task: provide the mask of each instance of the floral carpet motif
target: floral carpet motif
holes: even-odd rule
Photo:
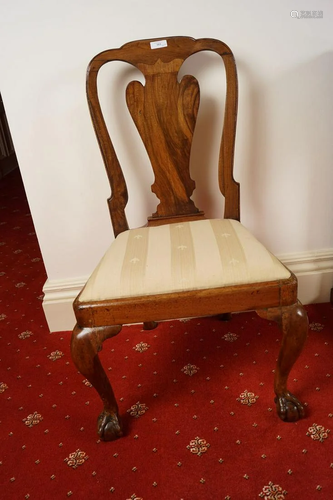
[[[305,403],[306,418],[290,425],[280,421],[275,412],[273,388],[274,369],[282,337],[276,325],[260,318],[253,312],[234,315],[229,323],[215,318],[200,318],[162,323],[153,331],[143,330],[142,325],[125,326],[119,335],[105,343],[100,356],[118,399],[125,437],[110,443],[101,442],[96,433],[96,418],[103,407],[92,385],[77,372],[70,357],[70,332],[49,333],[42,310],[42,289],[46,276],[20,178],[17,171],[0,182],[0,482],[2,499],[49,499],[172,500],[329,500],[332,496],[333,472],[333,339],[333,309],[329,303],[307,306],[310,322],[308,343],[290,375],[289,389]]]
[[[200,456],[207,451],[210,446],[211,445],[205,441],[207,440],[197,437],[195,439],[191,440],[189,445],[187,447],[191,452],[192,453],[198,455],[196,456]]]

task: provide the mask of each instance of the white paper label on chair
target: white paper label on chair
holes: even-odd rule
[[[160,48],[167,47],[167,40],[162,40],[158,41],[150,42],[151,49],[155,49]]]

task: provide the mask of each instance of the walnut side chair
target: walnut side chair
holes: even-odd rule
[[[278,358],[274,382],[275,400],[278,416],[285,421],[295,421],[304,415],[303,405],[287,389],[288,376],[303,347],[307,335],[308,323],[306,312],[297,298],[297,278],[250,233],[240,222],[239,184],[233,178],[233,164],[237,110],[237,72],[233,54],[225,43],[210,38],[169,37],[162,39],[151,39],[130,42],[117,49],[106,50],[92,59],[87,72],[87,96],[92,120],[106,168],[112,194],[108,202],[115,237],[114,241],[74,302],[74,310],[77,323],[72,334],[71,351],[74,363],[81,374],[91,382],[101,398],[104,408],[98,418],[97,430],[101,440],[110,441],[122,436],[123,432],[117,404],[111,385],[98,356],[104,341],[118,334],[124,324],[143,322],[145,330],[155,328],[159,321],[190,317],[221,315],[234,312],[254,310],[263,318],[276,321],[282,331],[282,343]],[[145,227],[129,229],[125,213],[128,197],[126,183],[103,117],[97,90],[97,76],[100,68],[110,61],[124,61],[140,70],[146,80],[144,85],[137,81],[131,81],[126,88],[126,103],[149,156],[155,178],[152,190],[159,200],[156,212],[149,216]],[[201,51],[212,51],[218,54],[224,62],[226,77],[226,92],[223,129],[218,166],[218,180],[221,193],[225,199],[224,219],[207,219],[190,198],[196,186],[189,173],[190,153],[199,104],[199,84],[193,76],[186,75],[179,82],[178,73],[185,59]]]

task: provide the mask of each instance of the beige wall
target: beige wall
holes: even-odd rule
[[[1,0],[0,45],[1,62],[0,85],[49,280],[79,280],[89,274],[113,238],[106,203],[109,192],[104,171],[85,100],[85,73],[88,62],[98,52],[135,39],[179,35],[219,38],[226,42],[235,53],[239,73],[240,99],[235,168],[236,179],[241,182],[242,222],[277,254],[333,249],[333,167],[333,5],[330,1],[298,0],[290,1],[244,0],[176,0],[160,1],[60,0],[56,2],[16,0],[9,3]],[[117,118],[116,135],[119,156],[128,175],[131,200],[128,206],[128,217],[132,225],[145,223],[145,209],[154,210],[155,200],[148,190],[140,192],[143,177],[152,182],[151,174],[145,170],[146,158],[132,128],[126,137],[135,143],[129,152],[119,138],[130,120],[120,117],[122,108],[116,105],[113,115]],[[211,191],[211,201],[198,192],[197,197],[210,215],[219,215],[221,202],[215,185],[215,164],[218,147],[217,137],[209,126],[217,121],[217,101],[208,99],[205,103],[198,124],[205,137],[194,146],[193,172],[202,177]],[[223,82],[223,74],[212,57],[207,57],[208,70],[201,69],[201,60],[193,60],[192,65],[202,79],[203,97]],[[107,99],[106,91],[120,95],[124,78],[117,74],[110,88],[107,80],[109,69],[102,74],[103,99]],[[323,9],[324,19],[292,19],[290,9]],[[138,156],[138,166],[133,170],[134,159]]]

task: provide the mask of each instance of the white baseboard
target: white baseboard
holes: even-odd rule
[[[72,305],[74,300],[83,287],[88,277],[83,278],[56,280],[47,280],[43,288],[44,295],[43,304],[43,308],[49,328],[51,332],[72,330],[76,322]]]
[[[330,292],[333,285],[333,248],[329,250],[278,255],[278,258],[297,276],[299,285],[298,296],[300,300],[303,304],[326,302],[330,301]],[[55,280],[47,280],[43,289],[44,294],[43,307],[50,331],[65,331],[72,330],[75,324],[75,318],[72,307],[73,301],[84,285],[87,278]]]
[[[326,249],[328,250],[315,251],[290,254],[282,254],[277,257],[298,277],[298,299],[304,304],[329,302],[330,298],[331,288],[333,288],[333,249]]]

